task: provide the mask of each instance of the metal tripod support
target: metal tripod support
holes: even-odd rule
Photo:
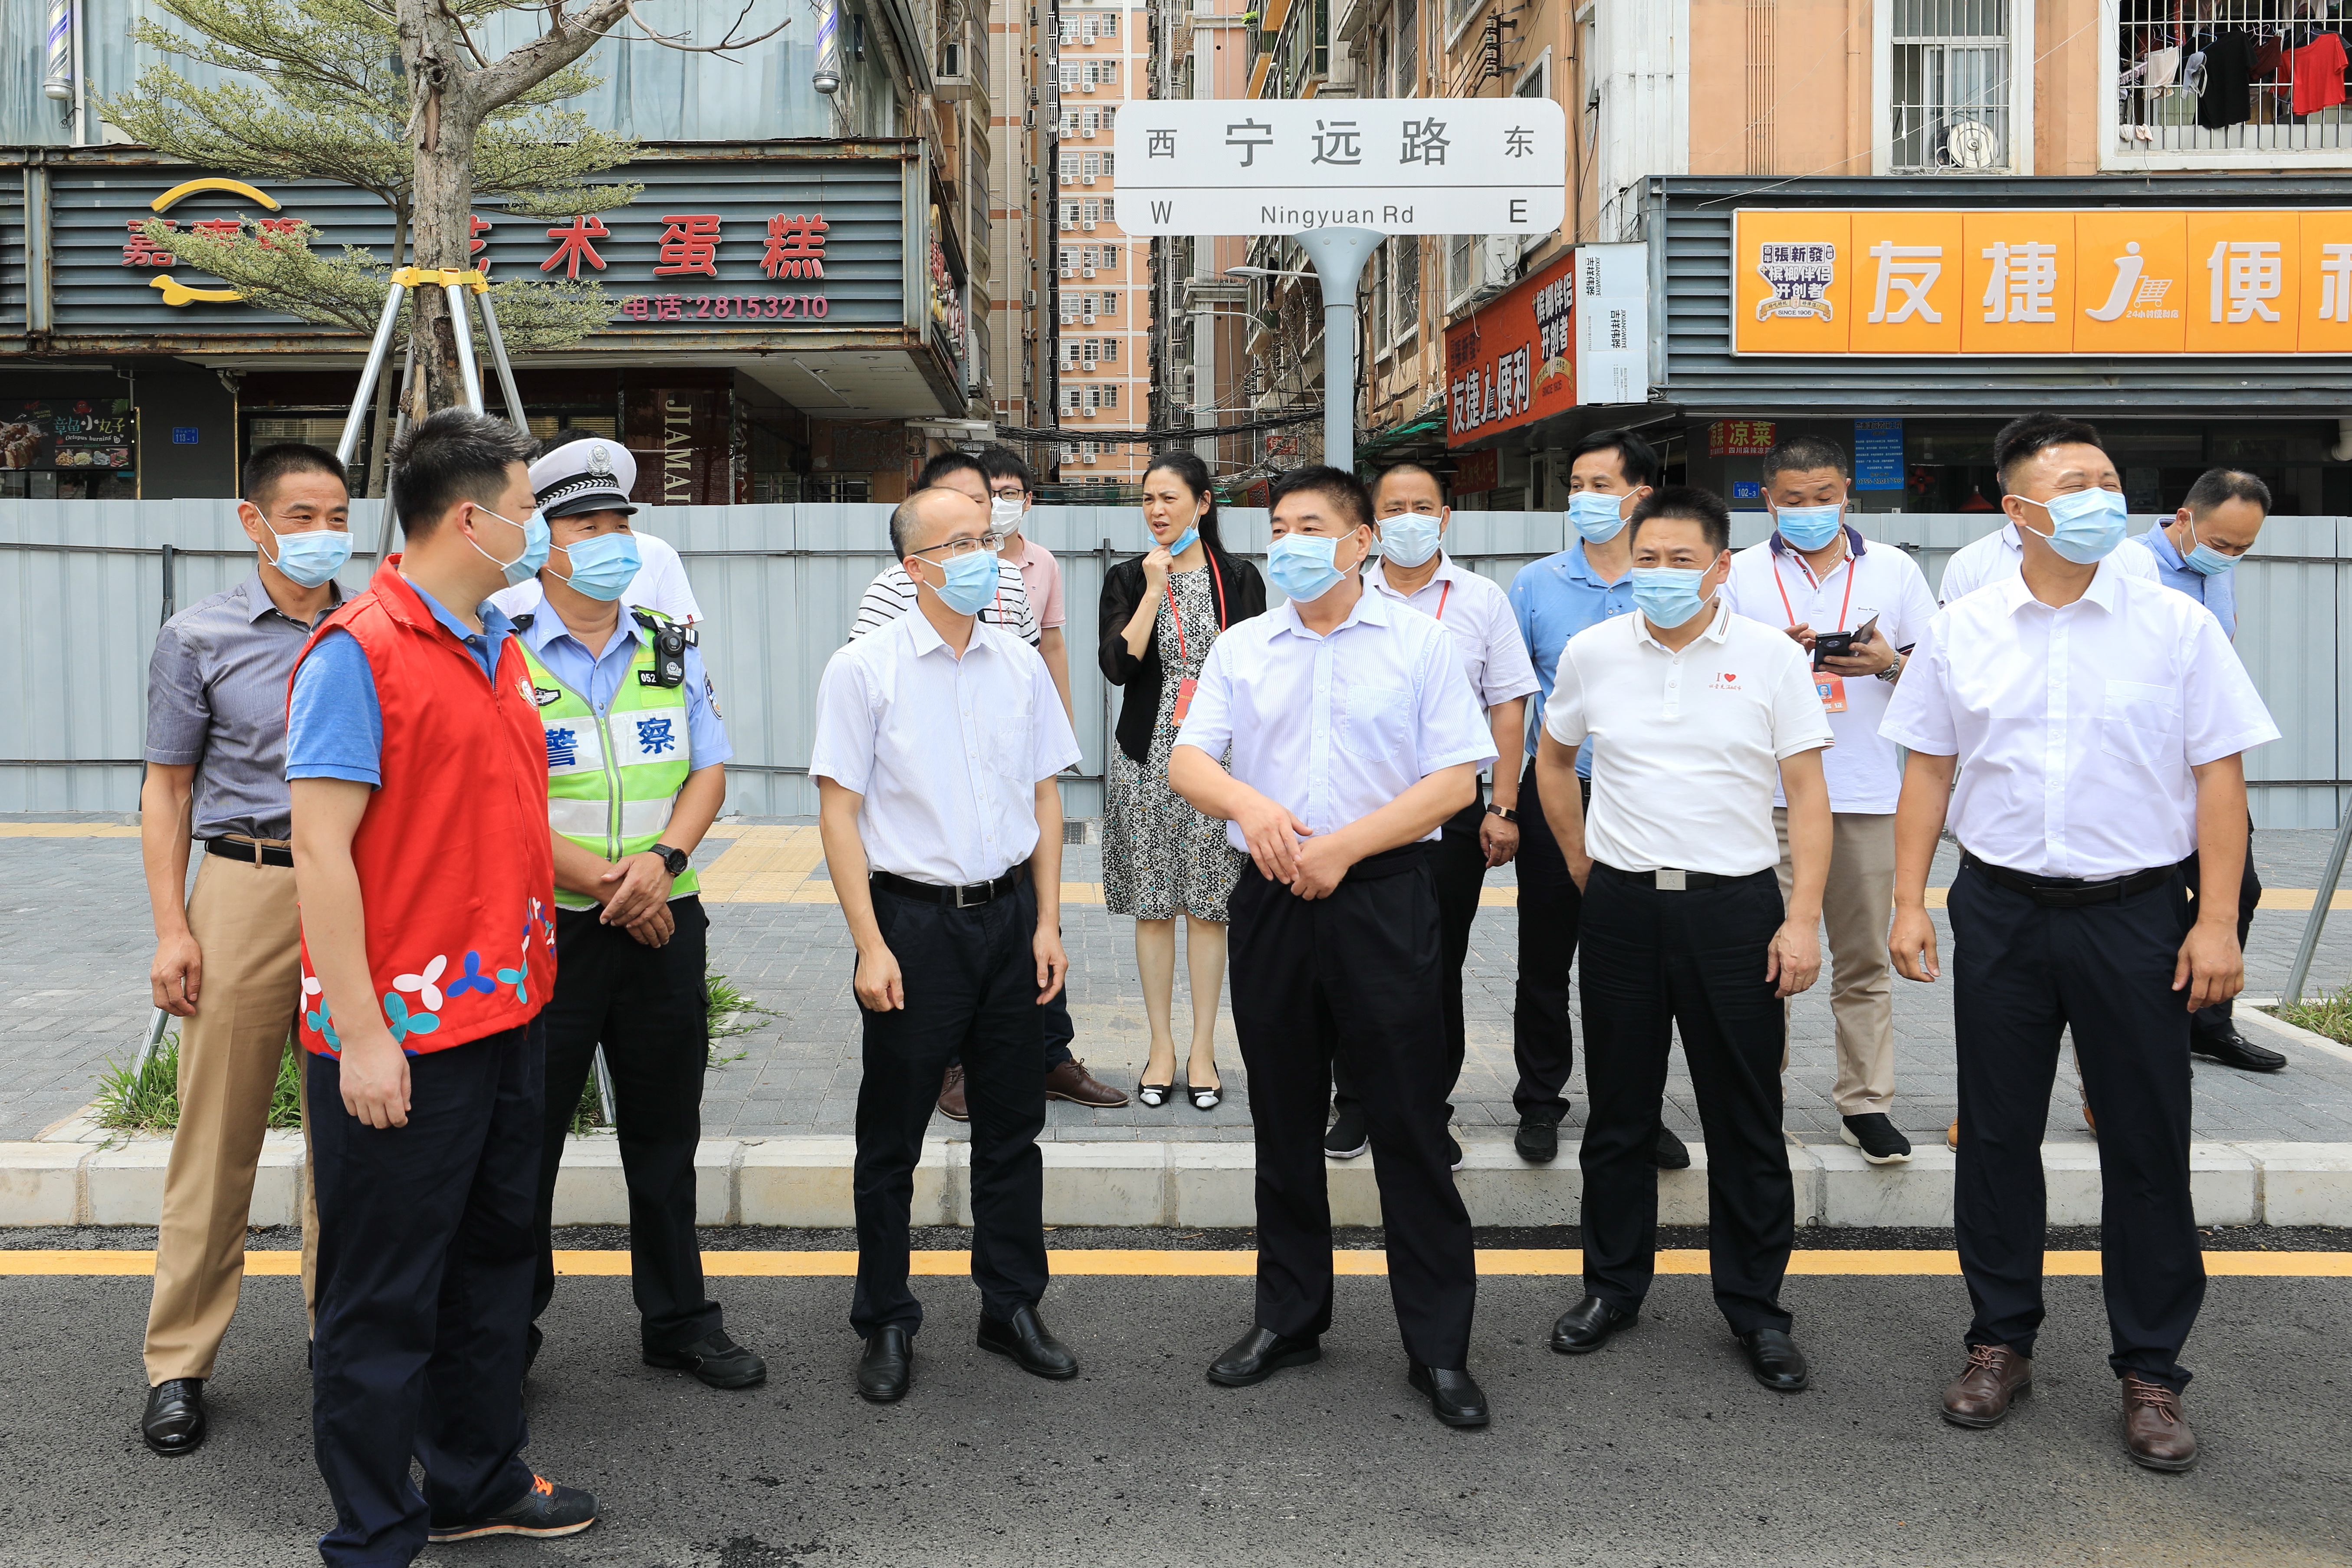
[[[2284,1005],[2299,1005],[2303,991],[2352,842],[2352,807],[2340,808],[2341,819],[2326,868],[2315,891],[2314,900],[2288,976],[2282,1000]]]
[[[480,314],[481,326],[510,421],[521,429],[528,425],[488,291],[488,285],[479,269],[434,269],[411,267],[393,272],[380,319],[373,334],[354,399],[336,448],[339,461],[350,465],[388,356],[404,289],[437,286],[445,290],[452,321],[466,406],[477,414],[487,413],[466,301],[470,295]]]

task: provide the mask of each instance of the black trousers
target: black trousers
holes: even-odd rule
[[[2263,889],[2254,865],[2252,839],[2252,829],[2249,815],[2248,844],[2241,881],[2237,923],[2237,937],[2242,952]],[[2192,1034],[2210,1037],[2229,1035],[2233,1029],[2233,998],[2197,1010],[2191,1016]],[[2196,858],[2193,855],[2185,868],[2188,886],[2192,894],[2198,891]]]
[[[2176,1359],[2201,1306],[2205,1278],[2190,1201],[2189,1015],[2170,983],[2189,915],[2183,877],[2121,900],[2077,909],[2047,909],[1964,863],[1948,891],[1960,1123],[1955,1210],[1958,1249],[1974,1308],[1968,1343],[2005,1344],[2030,1357],[2042,1322],[2045,1191],[2042,1146],[2062,1032],[2071,1029],[2089,1106],[2097,1121],[2102,1184],[2103,1281],[2114,1370],[2182,1388],[2189,1378]]]
[[[1438,900],[1443,960],[1440,979],[1444,1027],[1450,1064],[1447,1094],[1457,1081],[1466,1053],[1463,974],[1487,866],[1479,836],[1485,815],[1483,790],[1479,798],[1442,826],[1441,837],[1420,845],[1428,858]],[[1341,1055],[1333,1059],[1334,1104],[1341,1109],[1361,1106],[1362,1097],[1350,1082],[1348,1058]]]
[[[533,1024],[409,1059],[412,1106],[404,1128],[371,1129],[342,1108],[338,1060],[314,1054],[306,1064],[319,1229],[312,1381],[315,1457],[336,1508],[336,1524],[318,1543],[330,1565],[408,1564],[425,1545],[428,1524],[473,1521],[511,1505],[531,1487],[534,1472],[519,1456],[529,1436],[520,1395],[535,1242],[530,1220],[541,1126],[541,1030]],[[412,1458],[423,1464],[428,1493],[421,1497],[409,1479]]]
[[[909,1221],[914,1173],[947,1062],[961,1055],[971,1115],[971,1271],[988,1313],[1001,1320],[1040,1300],[1049,1281],[1042,1223],[1042,1161],[1035,1141],[1045,1122],[1042,1017],[1032,942],[1037,919],[1034,890],[1025,878],[1013,896],[961,910],[875,889],[876,920],[904,976],[906,1006],[888,1012],[863,1011],[863,1075],[856,1110],[854,1195],[860,1262],[850,1321],[861,1339],[887,1325],[917,1331],[924,1313],[908,1287]]]
[[[546,1035],[546,1089],[535,1215],[540,1248],[530,1313],[534,1324],[555,1293],[551,1210],[566,1136],[601,1042],[613,1084],[617,1138],[629,1204],[632,1287],[645,1350],[667,1352],[693,1343],[721,1328],[721,1310],[707,1298],[696,1228],[696,1154],[708,1047],[706,971],[708,917],[698,896],[672,900],[675,933],[662,948],[643,945],[620,928],[601,923],[596,910],[558,910],[558,984],[542,1017]]]
[[[1530,759],[1524,771],[1519,799],[1521,838],[1517,858],[1517,969],[1514,1013],[1514,1052],[1518,1077],[1513,1100],[1519,1114],[1561,1120],[1570,1109],[1563,1091],[1573,1067],[1573,1041],[1569,1005],[1570,971],[1579,942],[1584,897],[1570,876],[1541,806],[1535,766]],[[1590,782],[1580,784],[1584,804],[1590,805]]]
[[[1305,900],[1245,864],[1232,899],[1231,979],[1234,1016],[1249,1082],[1256,1154],[1255,1198],[1259,1237],[1255,1322],[1283,1335],[1319,1335],[1330,1327],[1333,1299],[1331,1226],[1324,1152],[1326,1089],[1335,1058],[1347,1060],[1362,1092],[1383,1215],[1392,1300],[1408,1355],[1432,1367],[1465,1367],[1476,1289],[1470,1219],[1453,1181],[1446,1128],[1453,1072],[1444,1041],[1439,975],[1443,949],[1434,879],[1421,847],[1409,846],[1361,861],[1327,900]]]
[[[1765,977],[1769,941],[1785,918],[1774,869],[1709,889],[1663,892],[1614,868],[1594,864],[1584,900],[1581,1004],[1586,1031],[1586,1078],[1591,1102],[1580,1151],[1585,1280],[1589,1290],[1624,1310],[1638,1309],[1654,1276],[1657,1199],[1655,1142],[1672,1034],[1677,1026],[1692,1077],[1707,1154],[1710,1257],[1715,1300],[1736,1334],[1790,1326],[1778,1296],[1794,1237],[1794,1197],[1782,1119],[1780,1064],[1785,1039],[1785,1009]]]

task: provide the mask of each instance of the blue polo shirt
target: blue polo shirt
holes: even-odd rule
[[[2235,626],[2233,574],[2229,572],[2210,577],[2189,567],[2160,523],[2137,539],[2155,558],[2159,580],[2203,604],[2220,623],[2226,636],[2234,641]]]
[[[1581,539],[1565,550],[1524,566],[1514,578],[1507,595],[1541,688],[1534,702],[1526,751],[1535,753],[1548,700],[1552,691],[1559,656],[1569,638],[1609,618],[1630,613],[1633,607],[1630,571],[1612,584],[1601,580],[1589,565]],[[1588,737],[1579,748],[1577,765],[1580,777],[1591,777],[1591,742]]]

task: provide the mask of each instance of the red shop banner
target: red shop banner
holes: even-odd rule
[[[1570,252],[1447,330],[1448,445],[1458,446],[1572,409],[1576,405],[1573,338],[1574,254]]]

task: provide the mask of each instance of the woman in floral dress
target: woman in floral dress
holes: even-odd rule
[[[1235,622],[1265,612],[1265,587],[1257,569],[1226,552],[1219,540],[1214,500],[1205,463],[1189,451],[1158,456],[1145,478],[1144,520],[1156,547],[1112,568],[1102,589],[1099,662],[1106,679],[1125,690],[1109,764],[1102,857],[1107,907],[1135,919],[1137,956],[1151,1037],[1137,1098],[1148,1109],[1166,1104],[1176,1089],[1172,1020],[1176,916],[1185,916],[1193,1021],[1186,1081],[1192,1105],[1206,1111],[1222,1098],[1213,1039],[1224,968],[1227,901],[1244,858],[1229,847],[1224,823],[1200,815],[1168,786],[1168,763],[1192,685],[1218,634]]]

